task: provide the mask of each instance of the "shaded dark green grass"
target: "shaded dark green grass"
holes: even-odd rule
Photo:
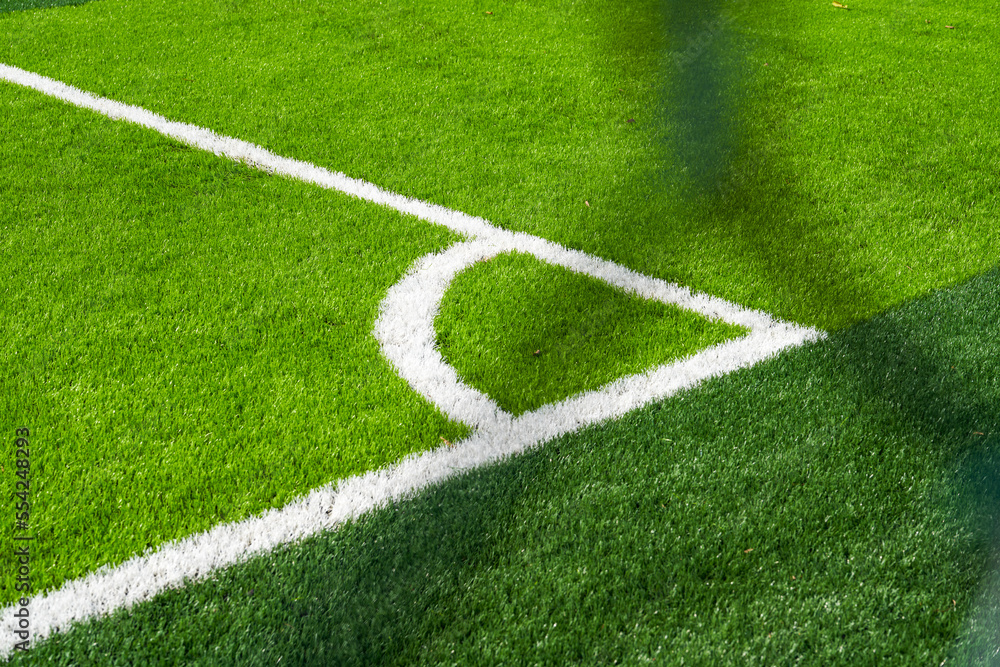
[[[737,105],[742,77],[749,76],[745,65],[733,51],[732,23],[736,21],[731,8],[716,0],[663,0],[664,24],[672,50],[665,62],[663,113],[665,124],[673,130],[663,138],[674,152],[672,161],[678,168],[672,176],[677,183],[688,185],[698,194],[712,196],[730,170],[736,143],[740,110]]]
[[[821,328],[838,328],[943,285],[974,275],[1000,261],[996,175],[1000,169],[1000,131],[996,123],[1000,17],[986,0],[927,7],[921,0],[860,4],[845,12],[825,3],[661,0],[482,4],[460,2],[352,3],[191,0],[181,13],[167,0],[138,3],[106,0],[71,12],[5,14],[0,59],[180,119],[263,144],[271,149],[367,179],[392,190],[455,208],[618,261],[636,270]],[[677,53],[693,55],[677,70]],[[689,53],[691,39],[706,45]]]
[[[712,321],[679,308],[630,296],[595,279],[541,262],[527,254],[503,254],[458,275],[446,294],[436,321],[437,339],[442,355],[469,384],[490,396],[505,410],[516,415],[583,391],[595,389],[618,378],[687,356],[698,350],[748,333],[744,328]]]
[[[41,9],[66,6],[81,5],[93,0],[0,0],[0,13],[19,11],[34,9]]]
[[[161,595],[152,602],[51,639],[20,660],[51,664],[276,664],[534,664],[681,664],[940,664],[952,652],[977,599],[1000,515],[995,483],[1000,432],[1000,343],[994,334],[1000,318],[1000,269],[755,367],[714,381],[613,423],[561,438],[525,456],[469,474],[344,528],[225,571],[210,581]]]
[[[5,278],[0,294],[0,417],[5,424],[31,428],[32,582],[36,593],[172,539],[283,504],[323,483],[384,465],[403,455],[461,437],[467,429],[449,421],[407,387],[385,361],[371,332],[380,300],[416,258],[454,240],[448,232],[338,194],[257,172],[137,129],[4,84],[0,88],[0,117],[7,137],[0,144],[0,262]],[[1,572],[4,603],[16,598],[11,568]],[[0,543],[9,553],[14,521],[0,525]],[[0,474],[0,496],[11,497],[16,477]],[[11,448],[0,462],[9,473],[15,463]]]

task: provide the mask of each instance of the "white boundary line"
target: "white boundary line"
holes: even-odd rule
[[[96,618],[149,599],[168,588],[207,578],[213,571],[328,529],[460,473],[517,454],[559,435],[612,418],[713,377],[754,364],[784,349],[823,337],[822,332],[778,321],[770,316],[637,273],[618,265],[528,234],[507,232],[480,218],[386,191],[372,184],[304,162],[278,156],[261,147],[196,126],[168,120],[147,110],[96,96],[51,79],[0,63],[0,78],[107,116],[141,125],[191,146],[264,170],[339,191],[451,229],[467,239],[439,253],[423,257],[387,294],[374,330],[386,357],[413,388],[452,418],[473,426],[473,435],[453,446],[412,455],[390,466],[324,486],[282,508],[168,543],[114,567],[104,568],[31,600],[31,639],[38,641],[79,621]],[[642,374],[622,378],[603,387],[513,418],[487,396],[464,384],[435,348],[433,323],[441,299],[455,275],[479,260],[515,250],[596,278],[637,296],[679,306],[707,317],[747,327],[750,334]],[[0,656],[8,656],[17,641],[15,605],[0,610]]]
[[[529,235],[498,230],[488,237],[456,244],[440,253],[429,255],[418,261],[406,276],[389,290],[374,330],[385,355],[411,386],[452,418],[475,427],[478,432],[508,433],[508,438],[514,425],[533,424],[528,433],[547,432],[545,424],[563,424],[553,435],[617,416],[707,378],[753,363],[790,345],[797,345],[817,335],[816,331],[777,321],[762,312],[746,310],[714,297],[692,294],[689,290],[635,273],[623,267]],[[703,350],[684,360],[661,366],[643,374],[624,377],[602,388],[544,407],[515,419],[484,394],[462,382],[455,370],[446,363],[436,348],[434,322],[441,301],[455,275],[479,261],[516,250],[603,281],[644,298],[677,305],[712,319],[737,324],[751,330],[748,336]]]

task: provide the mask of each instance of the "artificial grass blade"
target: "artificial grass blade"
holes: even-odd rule
[[[541,261],[521,253],[508,253],[484,262],[459,275],[446,294],[437,320],[438,342],[443,357],[456,368],[465,382],[493,398],[503,408],[515,416],[584,391],[592,390],[625,375],[637,373],[687,356],[701,349],[747,333],[745,329],[722,322],[715,322],[677,307],[633,297],[602,282]]]

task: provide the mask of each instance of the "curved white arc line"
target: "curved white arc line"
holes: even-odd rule
[[[91,110],[115,120],[123,120],[148,128],[186,144],[271,173],[297,179],[393,209],[432,223],[444,226],[468,238],[496,239],[514,237],[518,248],[539,258],[594,277],[646,298],[656,298],[700,313],[712,319],[721,319],[753,329],[769,326],[775,321],[763,313],[742,308],[718,298],[692,293],[689,289],[638,274],[620,265],[523,233],[513,233],[497,228],[485,219],[387,191],[371,183],[303,161],[277,155],[262,147],[242,140],[217,134],[206,128],[171,120],[142,108],[103,98],[44,76],[0,63],[0,79],[38,91],[79,107]]]
[[[155,551],[135,557],[113,568],[104,568],[79,579],[68,581],[62,587],[31,599],[32,640],[39,641],[78,622],[102,616],[150,599],[164,590],[204,579],[212,572],[322,531],[331,529],[372,510],[406,498],[420,490],[470,470],[518,454],[566,432],[600,422],[657,399],[651,397],[637,402],[635,396],[613,409],[605,409],[593,397],[609,390],[615,383],[601,391],[588,393],[479,432],[449,448],[444,447],[403,458],[401,462],[310,491],[305,498],[239,522],[224,524],[198,534],[160,546]],[[786,325],[767,335],[757,334],[716,347],[746,347],[737,366],[747,366],[785,347],[821,337],[822,333]],[[16,606],[10,605],[0,610],[0,655],[7,656],[15,648],[17,623]],[[705,373],[691,372],[686,378],[660,388],[659,399],[733,368],[733,363],[710,364]],[[652,371],[652,376],[683,364],[694,364],[698,354],[686,361]],[[560,412],[581,414],[580,418],[568,422],[558,417]],[[755,336],[770,352],[753,350]]]
[[[740,308],[720,299],[692,294],[689,290],[636,273],[624,267],[526,234],[497,231],[491,238],[460,243],[419,260],[399,283],[393,286],[383,301],[374,332],[386,357],[411,387],[450,417],[485,432],[516,437],[510,430],[516,424],[529,424],[540,432],[563,433],[589,423],[617,416],[701,381],[759,361],[784,348],[817,338],[820,332],[775,320],[766,314]],[[445,293],[456,274],[482,260],[513,249],[592,277],[647,299],[677,305],[698,313],[750,328],[749,335],[705,349],[690,357],[637,374],[621,378],[605,386],[513,418],[485,394],[462,382],[456,370],[445,362],[437,349],[434,321]]]
[[[375,329],[383,348],[391,350],[390,360],[437,396],[443,386],[457,391],[459,398],[445,401],[447,414],[463,414],[478,430],[456,445],[410,456],[393,465],[314,490],[303,499],[240,522],[225,524],[135,557],[117,566],[66,582],[60,589],[32,598],[32,638],[38,641],[76,621],[97,617],[147,599],[168,588],[206,577],[210,572],[323,530],[467,470],[523,451],[559,434],[608,419],[711,377],[752,364],[784,348],[822,337],[823,333],[780,322],[767,315],[636,273],[619,265],[528,235],[500,230],[483,219],[383,190],[375,185],[301,161],[278,156],[255,144],[216,134],[206,128],[170,121],[147,110],[95,96],[51,79],[0,63],[0,78],[107,116],[138,124],[190,145],[268,172],[295,178],[391,208],[476,239],[422,259],[387,295]],[[434,348],[433,319],[448,283],[478,252],[482,258],[509,250],[521,250],[538,258],[599,279],[633,294],[670,303],[704,315],[751,328],[752,334],[642,375],[624,378],[599,389],[513,419],[486,396],[462,384]],[[0,609],[0,657],[10,654],[16,642],[15,605]],[[410,341],[419,340],[425,364],[411,357]],[[419,326],[408,330],[403,314],[410,312]],[[615,407],[601,407],[600,400],[614,401]],[[428,300],[425,289],[438,296]]]
[[[434,321],[445,293],[454,277],[464,269],[510,249],[510,245],[489,240],[477,240],[458,243],[439,253],[427,255],[417,261],[407,274],[389,290],[380,307],[380,314],[376,321],[373,332],[381,347],[383,355],[391,362],[397,372],[411,387],[450,417],[474,428],[495,429],[513,418],[486,395],[462,382],[454,368],[445,362],[437,348]]]

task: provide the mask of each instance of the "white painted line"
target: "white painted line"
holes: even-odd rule
[[[819,337],[818,331],[778,321],[763,312],[748,310],[717,298],[695,294],[676,285],[635,273],[624,267],[532,236],[499,230],[485,240],[477,239],[456,244],[442,252],[424,257],[386,294],[374,332],[387,359],[412,388],[450,417],[476,428],[477,433],[497,433],[516,440],[531,439],[544,432],[551,437],[620,415],[708,379],[758,362],[784,349]],[[450,283],[458,273],[480,261],[509,251],[528,253],[540,259],[598,279],[644,298],[679,306],[711,318],[749,328],[749,335],[702,350],[688,358],[636,375],[620,378],[604,387],[543,407],[515,419],[486,395],[463,382],[437,349],[434,319]]]
[[[477,240],[455,244],[443,252],[422,257],[411,269],[407,275],[389,290],[381,305],[381,313],[375,324],[374,334],[381,344],[382,352],[402,377],[408,381],[413,389],[429,400],[451,418],[477,428],[494,428],[511,421],[511,417],[487,396],[464,384],[454,369],[446,363],[437,349],[434,322],[440,302],[453,278],[461,271],[479,261],[494,256],[508,247],[500,244]]]
[[[498,230],[489,237],[455,244],[441,253],[425,256],[386,294],[374,331],[384,354],[402,378],[448,416],[484,432],[510,433],[514,425],[532,425],[529,432],[546,432],[550,424],[563,424],[554,435],[618,416],[701,381],[752,364],[787,347],[818,337],[818,332],[775,320],[765,313],[744,309],[720,299],[693,293],[676,285],[638,274],[616,264],[529,235]],[[482,260],[510,251],[522,252],[606,282],[638,296],[691,310],[714,320],[721,320],[750,329],[750,335],[706,349],[688,358],[641,374],[621,378],[606,387],[544,407],[515,419],[485,394],[462,382],[457,372],[444,360],[436,346],[434,320],[449,285],[458,273]]]
[[[14,67],[0,63],[0,79],[32,89],[79,107],[91,110],[115,120],[124,120],[150,129],[188,145],[272,173],[311,183],[327,189],[336,190],[363,200],[382,205],[436,224],[442,225],[464,236],[487,234],[496,229],[485,220],[430,203],[412,199],[382,189],[370,183],[327,170],[310,163],[279,156],[257,145],[237,139],[218,135],[208,129],[167,119],[142,108],[99,97],[52,79]]]
[[[473,435],[453,446],[412,455],[390,466],[319,488],[283,508],[171,542],[114,567],[102,569],[31,600],[32,638],[36,642],[75,623],[102,616],[149,599],[166,589],[206,578],[211,572],[322,531],[466,471],[515,455],[561,434],[616,417],[710,378],[752,365],[787,348],[821,337],[821,332],[778,321],[768,315],[639,274],[617,264],[530,235],[502,230],[479,218],[383,190],[374,185],[304,162],[280,157],[259,146],[191,125],[170,121],[147,110],[98,97],[45,77],[0,63],[0,79],[22,85],[112,118],[133,122],[190,145],[263,170],[342,192],[454,230],[469,240],[423,258],[386,294],[374,330],[386,357],[413,388],[448,415],[473,427]],[[641,374],[625,377],[600,388],[513,418],[487,396],[464,384],[435,348],[434,318],[448,286],[458,273],[485,258],[512,251],[522,252],[602,281],[643,298],[657,300],[750,329],[750,334]],[[0,655],[7,656],[16,643],[14,605],[0,611]]]

